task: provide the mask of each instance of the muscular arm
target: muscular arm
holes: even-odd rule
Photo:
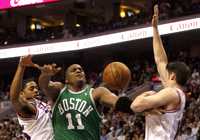
[[[97,101],[102,104],[109,107],[113,107],[116,111],[118,111],[126,113],[131,113],[132,115],[133,111],[131,110],[131,106],[132,100],[131,100],[127,97],[126,96],[120,97],[117,96],[108,90],[107,88],[103,87],[99,87],[95,89],[94,90],[92,95],[94,100]]]
[[[59,94],[61,89],[63,88],[63,84],[59,82],[54,82],[50,81],[50,76],[47,75],[42,73],[39,77],[39,86],[47,97],[49,101],[50,100],[54,103],[56,100]]]
[[[93,94],[92,94],[95,101],[99,101],[98,102],[109,107],[115,107],[115,105],[118,99],[118,96],[117,96],[111,92],[106,88],[102,87],[97,87],[99,88],[94,89]]]
[[[162,90],[161,91],[156,93],[152,91],[146,92],[136,98],[131,105],[131,109],[136,112],[142,112],[146,110],[153,109],[155,109],[162,106],[169,105],[167,104],[172,103],[177,104],[179,102],[179,98],[174,90],[175,89],[170,88],[166,88]]]
[[[159,34],[158,28],[157,23],[158,25],[158,16],[159,18],[158,11],[158,6],[154,6],[154,15],[152,20],[153,30],[153,45],[154,57],[157,67],[157,69],[163,81],[166,81],[168,76],[168,73],[166,69],[166,65],[168,64],[168,59],[165,51],[163,45],[161,38]]]
[[[19,64],[13,80],[11,85],[10,92],[10,99],[12,103],[14,108],[18,114],[22,117],[26,118],[33,117],[36,115],[36,110],[35,106],[26,101],[24,98],[20,97],[20,94],[22,85],[22,81],[25,68],[24,66],[20,66],[20,64]]]

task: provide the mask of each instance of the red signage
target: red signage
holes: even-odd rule
[[[32,5],[46,3],[58,1],[60,0],[0,0],[0,10],[2,9],[6,9],[11,8],[24,6],[28,5]]]

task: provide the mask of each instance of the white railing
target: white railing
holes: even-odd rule
[[[1,49],[0,50],[0,59],[15,57],[31,54],[34,55],[51,53],[71,51],[84,49],[98,47],[108,45],[130,41],[147,38],[152,37],[152,27],[150,26],[146,26],[148,27],[144,27],[137,29],[131,29],[127,31],[118,31],[120,32],[106,34],[82,39],[69,41],[65,41],[53,43],[42,44],[23,46],[15,48]],[[159,30],[161,35],[169,34],[187,31],[196,29],[196,30],[200,28],[200,19],[199,17],[195,17],[190,19],[186,19],[174,22],[170,22],[159,25]]]

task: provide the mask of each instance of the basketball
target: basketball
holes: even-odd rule
[[[105,67],[103,74],[103,81],[109,89],[110,88],[116,90],[122,90],[127,87],[131,79],[131,73],[128,67],[124,64],[120,62],[113,62],[109,64]]]

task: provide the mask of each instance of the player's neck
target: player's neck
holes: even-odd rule
[[[180,87],[176,82],[171,82],[167,83],[166,87],[169,87],[182,89],[181,85]]]
[[[78,86],[68,85],[68,89],[74,92],[78,92],[84,89],[85,87],[85,85],[81,86]]]

